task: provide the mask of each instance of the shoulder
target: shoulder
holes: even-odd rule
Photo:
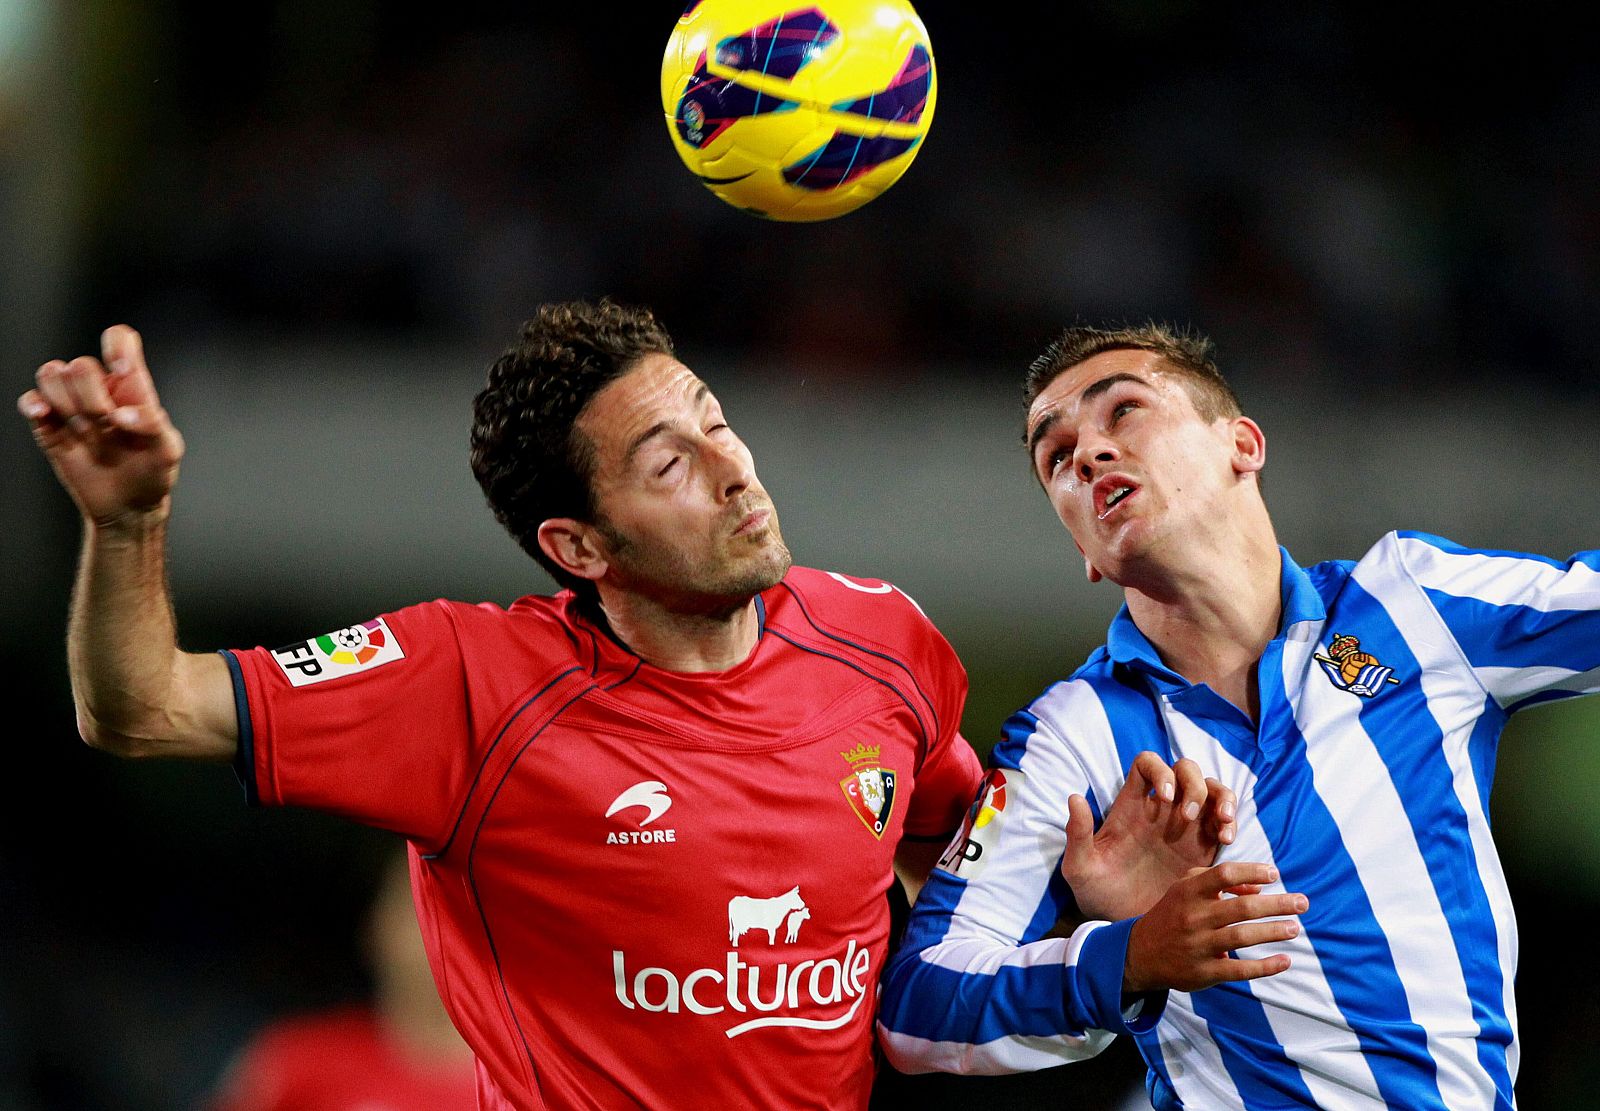
[[[1091,769],[1104,765],[1108,776],[1116,773],[1119,751],[1155,747],[1162,727],[1158,705],[1143,684],[1128,669],[1115,663],[1102,645],[1066,679],[1055,682],[1006,721],[990,761],[1020,767],[1024,757],[1065,760]]]
[[[527,595],[506,606],[491,602],[470,603],[446,599],[438,599],[399,611],[394,615],[408,623],[439,634],[449,632],[462,639],[501,638],[511,641],[528,642],[574,641],[578,638],[576,617],[570,594],[564,592],[557,595]]]
[[[884,580],[796,567],[776,586],[764,594],[768,629],[799,647],[849,659],[858,666],[884,676],[909,675],[919,689],[933,693],[934,700],[959,717],[958,708],[947,700],[964,700],[968,678],[954,650],[913,599],[894,584]]]
[[[824,632],[855,637],[887,644],[936,637],[943,640],[921,607],[904,590],[885,580],[794,566],[779,585],[766,594],[770,621],[808,626]]]

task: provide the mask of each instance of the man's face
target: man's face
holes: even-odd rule
[[[651,354],[595,395],[580,417],[576,428],[595,445],[594,499],[610,564],[606,577],[614,586],[643,595],[669,608],[712,611],[740,604],[779,581],[791,565],[773,504],[757,479],[750,452],[728,425],[713,394],[689,369],[668,355]]]
[[[1102,575],[1125,586],[1151,560],[1169,564],[1210,530],[1228,510],[1224,493],[1237,485],[1235,421],[1224,418],[1209,422],[1200,416],[1180,374],[1166,370],[1160,355],[1142,350],[1112,350],[1095,356],[1063,372],[1032,402],[1026,424],[1033,471],[1084,556],[1091,580]]]

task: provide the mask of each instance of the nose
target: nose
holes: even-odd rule
[[[1088,431],[1080,435],[1073,453],[1073,466],[1075,475],[1085,483],[1093,480],[1096,470],[1116,463],[1120,457],[1120,453],[1113,441],[1098,431]]]
[[[752,456],[741,442],[723,443],[708,441],[707,451],[712,465],[708,468],[721,500],[731,500],[749,488],[755,481]]]

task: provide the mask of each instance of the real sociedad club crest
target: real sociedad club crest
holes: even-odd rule
[[[882,748],[859,743],[855,748],[840,755],[851,765],[852,772],[839,782],[853,810],[875,837],[881,839],[891,817],[897,778],[896,771],[882,767],[879,761]]]
[[[1393,677],[1393,669],[1384,665],[1374,656],[1360,650],[1360,640],[1354,636],[1335,633],[1329,645],[1328,656],[1318,653],[1315,657],[1336,687],[1365,698],[1373,697],[1385,689],[1387,684],[1398,684],[1399,680]]]

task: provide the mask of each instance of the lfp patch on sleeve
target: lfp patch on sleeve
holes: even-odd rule
[[[962,827],[937,863],[937,868],[969,881],[976,879],[985,867],[999,841],[1006,817],[1008,793],[1013,804],[1024,785],[1026,777],[1020,770],[995,768],[988,771],[975,801],[969,808]]]
[[[355,625],[273,650],[271,654],[293,686],[299,687],[361,672],[405,657],[397,639],[381,617],[359,625]]]

